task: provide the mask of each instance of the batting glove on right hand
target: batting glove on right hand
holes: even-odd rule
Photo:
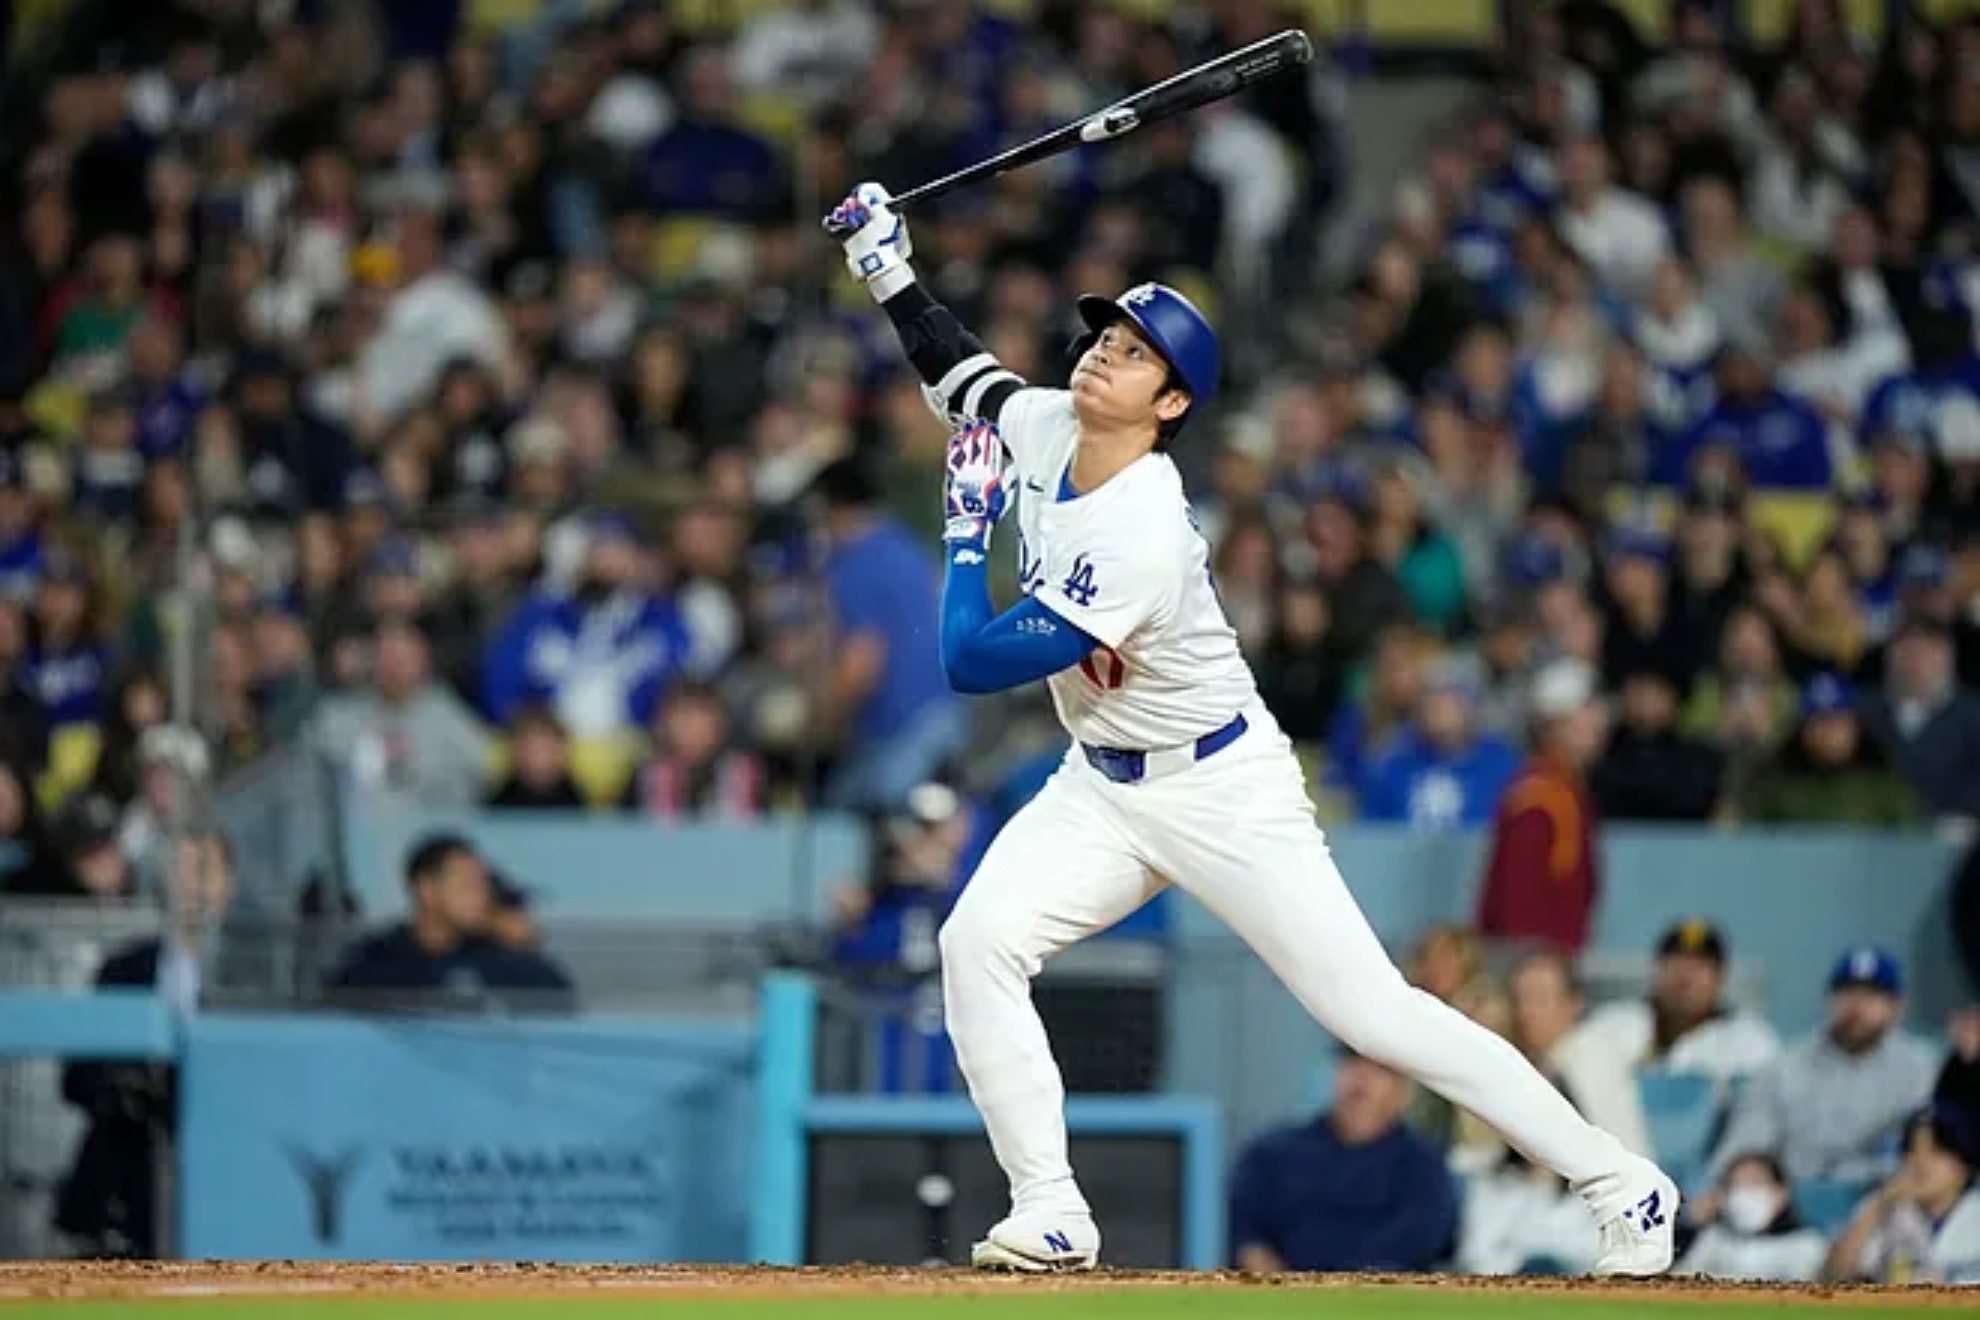
[[[865,283],[877,301],[883,301],[914,280],[908,262],[913,249],[905,221],[889,207],[891,197],[886,188],[878,183],[863,183],[825,219],[826,229],[841,238],[848,268],[854,276]]]
[[[1003,484],[1004,448],[996,424],[980,419],[969,422],[949,440],[945,486],[945,542],[952,545],[964,542],[987,548],[992,527],[1005,512],[1007,493]]]

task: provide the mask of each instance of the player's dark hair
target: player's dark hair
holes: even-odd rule
[[[1188,420],[1191,411],[1186,411],[1178,417],[1159,423],[1157,440],[1154,446],[1154,452],[1165,452],[1180,433]],[[1164,383],[1155,396],[1157,402],[1165,395],[1172,391],[1179,391],[1185,394],[1190,394],[1187,384],[1171,364],[1168,368]]]

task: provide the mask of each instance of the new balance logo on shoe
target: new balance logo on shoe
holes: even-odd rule
[[[1055,1230],[1045,1234],[1043,1239],[1046,1245],[1054,1251],[1063,1254],[1070,1254],[1073,1249],[1070,1239],[1064,1232]]]
[[[1636,1205],[1633,1214],[1637,1231],[1647,1234],[1654,1229],[1662,1227],[1665,1222],[1660,1192],[1653,1192]]]

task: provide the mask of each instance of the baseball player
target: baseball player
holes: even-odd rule
[[[977,1267],[1035,1272],[1093,1268],[1101,1237],[1069,1164],[1062,1081],[1028,986],[1048,957],[1126,917],[1173,881],[1195,896],[1249,944],[1320,1022],[1352,1049],[1407,1074],[1496,1127],[1523,1155],[1567,1179],[1600,1224],[1599,1274],[1653,1275],[1670,1267],[1679,1194],[1669,1177],[1583,1118],[1508,1042],[1404,981],[1349,894],[1316,823],[1297,757],[1261,700],[1208,573],[1208,553],[1167,448],[1194,407],[1217,387],[1220,351],[1213,329],[1180,293],[1157,283],[1077,303],[1085,327],[1068,390],[1032,387],[1004,367],[914,280],[909,235],[883,187],[864,183],[828,217],[850,264],[890,317],[935,409],[958,429],[948,453],[941,655],[954,688],[987,693],[1044,679],[1074,745],[1053,778],[995,839],[939,935],[947,1023],[963,1074],[1011,1188],[1012,1210],[972,1251]],[[1015,498],[1022,600],[996,614],[985,579],[990,533]]]

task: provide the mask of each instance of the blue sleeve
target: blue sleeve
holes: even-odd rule
[[[526,667],[529,637],[542,612],[535,602],[526,601],[515,609],[507,620],[485,646],[482,657],[481,698],[485,715],[498,725],[505,725],[515,709],[529,694],[530,682]]]
[[[1862,410],[1859,420],[1859,430],[1861,438],[1866,441],[1873,441],[1891,426],[1892,419],[1892,398],[1905,377],[1901,374],[1883,378],[1873,387]]]
[[[987,580],[987,555],[982,546],[964,541],[949,548],[941,611],[941,652],[944,670],[954,691],[977,694],[1007,690],[1043,679],[1077,664],[1100,645],[1094,639],[1029,596],[1004,613],[993,618]]]

